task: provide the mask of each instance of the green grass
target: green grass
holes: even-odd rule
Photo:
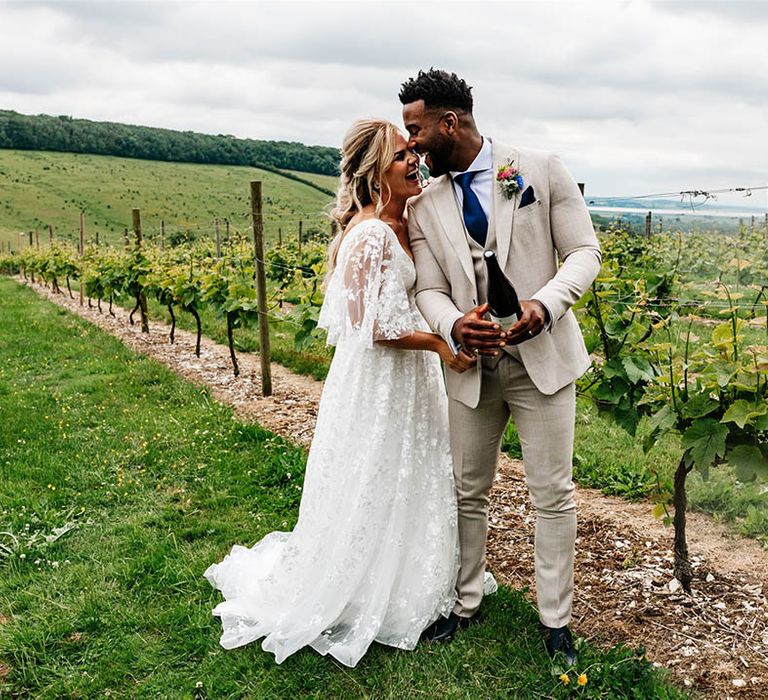
[[[737,482],[731,470],[717,469],[711,471],[709,478],[705,481],[697,472],[689,477],[689,489],[691,496],[689,505],[690,509],[714,514],[716,519],[728,524],[740,534],[758,539],[768,549],[768,506],[766,496],[768,485],[751,483],[747,484]]]
[[[248,231],[251,225],[250,180],[262,180],[265,234],[268,241],[277,240],[279,226],[286,240],[297,235],[299,220],[303,220],[305,230],[313,228],[328,231],[328,221],[324,214],[330,198],[314,188],[270,172],[248,167],[157,162],[106,156],[0,149],[0,241],[12,242],[15,248],[27,243],[27,232],[40,228],[41,244],[48,244],[47,225],[52,224],[56,238],[77,240],[79,236],[79,211],[85,210],[86,240],[92,240],[98,231],[101,241],[120,242],[124,228],[131,228],[131,208],[141,208],[143,232],[150,238],[159,237],[161,219],[165,222],[166,238],[190,230],[194,235],[214,237],[214,219],[229,219],[233,230]]]
[[[421,647],[411,654],[375,646],[355,670],[345,669],[311,651],[301,651],[279,667],[256,644],[228,652],[218,647],[219,623],[209,613],[220,597],[201,576],[208,564],[221,558],[234,542],[251,543],[272,530],[291,528],[297,516],[305,453],[259,427],[237,423],[229,409],[212,401],[207,390],[192,386],[149,359],[132,354],[123,344],[7,279],[0,279],[0,528],[0,696],[46,698],[74,697],[177,698],[521,698],[570,697],[574,683],[566,690],[553,675],[537,634],[535,613],[520,592],[503,590],[484,605],[486,619],[446,646]],[[645,661],[620,648],[603,652],[585,646],[580,658],[589,680],[580,697],[683,698]]]
[[[337,176],[326,175],[315,173],[308,173],[300,171],[290,170],[285,171],[332,191],[337,191],[339,184],[339,177]]]

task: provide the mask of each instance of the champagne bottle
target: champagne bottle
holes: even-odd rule
[[[488,279],[488,300],[492,320],[500,325],[502,329],[507,329],[516,323],[522,313],[517,294],[514,287],[501,270],[495,253],[488,249],[484,254]]]

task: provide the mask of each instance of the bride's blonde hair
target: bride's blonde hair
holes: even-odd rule
[[[389,121],[369,118],[355,121],[345,135],[342,147],[340,169],[341,173],[335,208],[331,212],[331,218],[338,224],[339,232],[329,246],[328,276],[335,266],[337,252],[347,226],[356,213],[373,202],[377,217],[388,202],[391,195],[382,177],[394,160],[395,144],[398,133],[397,127]]]

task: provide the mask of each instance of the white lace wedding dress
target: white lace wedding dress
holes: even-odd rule
[[[426,625],[452,610],[457,569],[457,521],[447,422],[447,403],[440,364],[436,353],[397,349],[379,344],[375,340],[400,338],[428,327],[414,304],[415,268],[389,226],[374,218],[354,226],[343,239],[318,322],[336,349],[322,395],[314,438],[309,454],[298,521],[292,533],[272,532],[251,548],[236,545],[221,563],[212,565],[204,574],[226,599],[213,610],[223,624],[222,647],[233,648],[263,637],[262,648],[275,654],[278,663],[306,645],[353,667],[374,641],[404,649],[413,649]]]

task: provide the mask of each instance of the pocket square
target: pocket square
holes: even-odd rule
[[[528,206],[536,201],[533,186],[528,186],[523,192],[521,196],[520,201],[518,208],[522,208]]]

